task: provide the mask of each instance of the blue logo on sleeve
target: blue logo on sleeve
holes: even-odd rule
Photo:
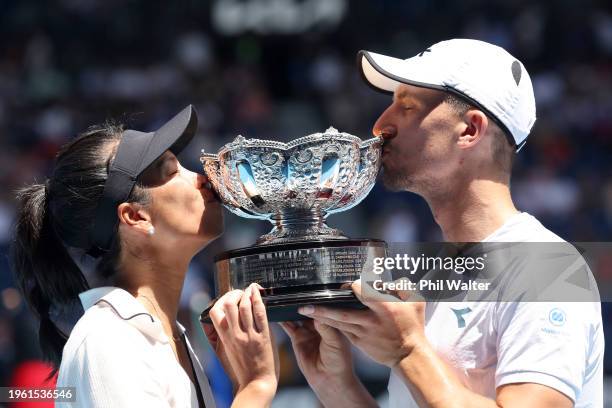
[[[549,313],[549,322],[555,326],[563,326],[566,322],[566,315],[564,311],[562,309],[558,308],[553,308]]]

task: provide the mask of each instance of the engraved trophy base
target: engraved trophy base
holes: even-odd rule
[[[279,244],[261,245],[228,251],[221,254],[215,258],[216,268],[215,279],[216,299],[201,313],[200,321],[210,322],[208,314],[217,298],[234,289],[244,289],[254,282],[259,283],[263,288],[261,292],[267,311],[269,321],[291,321],[307,319],[296,311],[299,306],[313,304],[322,304],[333,307],[356,308],[366,308],[357,299],[350,288],[350,283],[359,278],[364,270],[372,270],[374,257],[386,257],[386,244],[383,240],[367,239],[332,239],[328,240],[301,241]]]

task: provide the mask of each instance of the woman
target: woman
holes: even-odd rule
[[[185,330],[176,320],[180,295],[189,263],[193,256],[223,232],[222,209],[205,176],[188,171],[180,165],[176,156],[195,134],[198,118],[190,105],[155,132],[147,133],[128,130],[112,125],[92,129],[67,145],[59,152],[51,177],[43,184],[33,184],[19,193],[20,208],[12,254],[14,269],[24,295],[40,319],[39,341],[44,355],[59,368],[58,386],[76,387],[76,402],[65,406],[108,407],[213,407],[214,403],[208,382],[185,334]],[[205,327],[205,331],[231,378],[237,391],[233,406],[269,406],[278,382],[274,351],[259,288],[250,287],[245,290],[229,292],[218,301],[211,313],[214,326]],[[52,319],[60,308],[80,300],[85,311],[67,337]],[[91,289],[76,262],[85,253],[96,259],[96,275],[113,285]]]

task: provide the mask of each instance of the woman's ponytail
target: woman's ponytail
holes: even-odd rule
[[[68,333],[63,333],[58,326],[65,327],[65,320],[56,318],[58,310],[67,311],[79,303],[78,294],[88,289],[88,284],[83,274],[68,252],[67,247],[86,251],[91,245],[89,233],[95,216],[95,212],[103,193],[109,167],[123,133],[123,125],[112,123],[93,127],[79,137],[66,144],[58,153],[51,178],[45,184],[32,184],[17,193],[18,211],[15,233],[11,253],[14,274],[26,300],[40,320],[39,340],[43,356],[58,368]],[[98,278],[106,278],[113,274],[120,255],[119,239],[115,239],[113,249],[97,260],[96,274]],[[127,201],[147,204],[149,197],[148,192],[137,183]]]
[[[11,250],[11,257],[17,282],[31,308],[40,319],[39,341],[44,358],[52,363],[57,371],[67,337],[51,319],[50,310],[54,304],[66,304],[75,300],[80,292],[87,290],[88,286],[85,277],[71,258],[54,230],[49,212],[49,191],[48,182],[44,184],[34,184],[20,190],[17,195],[19,212],[18,213],[13,244]]]

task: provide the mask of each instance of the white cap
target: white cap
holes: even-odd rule
[[[468,39],[453,39],[435,44],[413,57],[404,60],[367,51],[359,51],[358,56],[358,65],[365,80],[375,89],[392,92],[402,83],[449,92],[460,96],[484,111],[504,130],[512,136],[517,151],[523,146],[536,118],[535,98],[530,77],[522,63],[502,48],[486,42]]]

